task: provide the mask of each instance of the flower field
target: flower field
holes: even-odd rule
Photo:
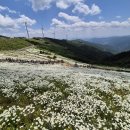
[[[33,65],[29,64],[7,63],[0,63],[0,130],[130,130],[130,73],[110,71],[94,69],[82,68],[65,67],[60,65]]]

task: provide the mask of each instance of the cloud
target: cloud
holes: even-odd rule
[[[9,28],[13,27],[11,28],[17,28],[18,26],[15,21],[15,20],[8,16],[9,15],[3,16],[1,13],[0,16],[0,27]]]
[[[101,11],[100,7],[94,4],[93,4],[91,8],[90,12],[92,15],[96,15],[101,13]]]
[[[68,23],[55,18],[55,19],[52,20],[52,25],[55,25],[56,23],[56,30],[57,34],[56,38],[63,39],[61,38],[65,38],[66,32],[70,40],[71,39],[82,39],[96,37],[102,37],[115,36],[126,35],[130,34],[130,29],[129,31],[130,25],[130,18],[127,20],[121,22],[117,21],[109,21],[111,22],[103,21],[84,21],[82,20],[78,22],[72,23]],[[49,30],[53,32],[53,28],[52,26]],[[62,29],[63,27],[64,29],[64,30]]]
[[[0,12],[3,11],[9,11],[7,12],[15,14],[18,13],[14,10],[12,10],[5,6],[1,6],[0,4]]]
[[[54,0],[29,0],[29,2],[31,2],[33,10],[36,11],[41,10],[45,10],[50,8],[52,3]]]
[[[87,5],[83,3],[79,2],[74,8],[72,11],[74,13],[79,12],[77,13],[82,13],[86,15],[91,14],[92,15],[96,15],[101,13],[101,11],[100,7],[96,6],[98,5],[93,4],[91,8]]]
[[[4,16],[5,15],[0,14],[0,27],[6,29],[17,29],[24,25],[25,20],[28,24],[28,25],[32,25],[36,23],[36,21],[32,19],[31,19],[28,17],[24,15],[20,15],[19,17],[14,19],[14,18],[9,17],[8,15]]]
[[[111,22],[103,21],[85,21],[81,19],[77,16],[68,15],[68,14],[62,12],[61,11],[58,15],[59,18],[63,18],[65,20],[63,21],[62,21],[58,19],[54,18],[52,21],[52,25],[58,24],[56,25],[59,26],[57,25],[64,26],[65,26],[69,28],[79,28],[77,27],[86,28],[92,28],[90,27],[95,28],[106,28],[108,27],[111,28],[109,27],[113,28],[117,28],[124,27],[122,28],[129,27],[130,27],[130,18],[129,18],[126,20],[121,22],[119,21],[109,21]],[[100,18],[103,19],[103,17]]]
[[[99,16],[98,18],[99,20],[103,20],[105,18],[103,16]]]
[[[63,0],[59,0],[61,1],[56,2],[56,6],[59,8],[63,9],[67,9],[70,5],[70,3],[66,1]]]
[[[78,13],[76,12],[81,13],[82,13],[86,15],[90,14],[92,15],[96,15],[100,13],[101,13],[101,11],[100,7],[94,4],[93,3],[92,7],[89,7],[86,3],[85,5],[85,0],[29,0],[27,1],[31,2],[33,10],[36,11],[41,10],[45,10],[51,8],[52,4],[55,4],[58,8],[62,9],[66,9],[70,7],[71,6],[72,6],[75,8],[71,11],[74,13]]]
[[[117,19],[120,19],[122,17],[120,16],[116,16]]]
[[[61,12],[57,15],[60,17],[65,19],[66,21],[74,23],[76,22],[80,22],[82,20],[80,18],[76,16],[72,16],[62,12]]]
[[[64,21],[59,20],[55,18],[53,19],[52,20],[52,26],[49,28],[45,30],[45,36],[48,37],[54,37],[54,26],[56,26],[55,30],[56,32],[56,38],[63,39],[61,38],[66,38],[66,34],[67,34],[69,39],[82,39],[96,37],[102,37],[115,36],[126,35],[130,34],[130,29],[129,31],[130,25],[130,18],[126,20],[121,22],[117,21],[109,21],[111,22],[103,21],[98,21],[100,22],[92,21],[84,21],[82,20],[78,22],[72,23],[68,23]],[[22,30],[22,29],[11,30],[13,28],[10,28],[10,30],[11,31],[4,29],[2,31],[0,27],[0,34],[10,36],[26,36],[25,29]],[[41,29],[34,29],[29,26],[29,33],[31,37],[39,37],[41,36],[42,38],[42,34]],[[23,23],[22,27],[24,25]]]
[[[3,16],[5,15],[0,14],[0,35],[4,35],[13,37],[20,36],[26,36],[25,29],[25,24],[23,23],[27,22],[29,29],[32,25],[36,24],[36,20],[30,18],[24,15],[21,15],[16,18],[13,18],[7,15]],[[38,33],[35,31],[38,35],[40,33]]]
[[[21,24],[25,22],[27,22],[27,24],[31,26],[32,25],[36,23],[36,20],[30,18],[24,15],[20,15],[20,18],[16,19],[17,23]]]
[[[57,7],[61,9],[66,9],[72,5],[75,5],[80,2],[83,2],[85,0],[55,0],[56,4]]]
[[[72,11],[74,13],[78,12],[81,13],[86,14],[86,15],[90,13],[90,9],[88,5],[83,4],[85,3],[80,3],[80,1],[74,8]]]
[[[78,2],[85,1],[83,0],[29,0],[27,1],[31,2],[33,10],[36,11],[41,10],[45,10],[50,8],[53,3],[55,3],[56,6],[61,9],[66,9],[72,5],[72,4],[76,4]]]
[[[66,23],[55,18],[52,19],[52,24],[50,25],[53,25],[57,27],[57,26],[60,27],[64,27],[68,25]]]
[[[66,14],[62,12],[61,12],[58,14],[59,18],[63,18],[64,20],[65,21],[54,18],[52,21],[52,25],[55,25],[58,31],[57,36],[59,38],[63,38],[65,35],[65,31],[61,30],[61,28],[65,28],[66,32],[67,32],[69,37],[72,38],[78,38],[95,37],[110,36],[117,35],[128,35],[130,32],[129,27],[130,29],[130,18],[129,18],[126,20],[121,22],[119,21],[109,21],[111,22],[103,21],[85,21],[77,18],[80,18],[76,16],[73,16]],[[72,17],[74,17],[76,18],[73,22]],[[71,22],[68,22],[69,21]],[[50,29],[51,31],[51,28]]]

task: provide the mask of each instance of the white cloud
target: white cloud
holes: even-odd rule
[[[58,14],[59,19],[60,18],[62,18],[66,21],[62,21],[55,18],[52,20],[52,25],[55,25],[56,22],[56,24],[61,26],[61,25],[65,26],[69,28],[75,28],[80,27],[87,28],[91,27],[96,28],[100,28],[98,27],[102,28],[106,28],[109,27],[110,29],[110,27],[114,28],[118,28],[123,27],[123,28],[128,27],[130,27],[130,18],[127,18],[129,19],[121,22],[119,21],[109,21],[111,22],[103,21],[85,21],[81,19],[77,16],[68,15],[68,14],[61,12]]]
[[[40,10],[44,10],[48,9],[53,5],[51,4],[55,4],[58,8],[62,9],[66,9],[71,6],[74,6],[74,10],[73,8],[72,12],[75,13],[77,12],[82,13],[86,15],[88,14],[95,15],[99,14],[101,11],[100,7],[96,6],[98,5],[93,4],[92,7],[89,7],[86,3],[85,5],[85,0],[27,0],[31,2],[33,10],[36,11]]]
[[[0,11],[6,10],[6,7],[0,5]]]
[[[98,18],[99,20],[103,20],[105,18],[103,16],[99,16]]]
[[[7,12],[16,14],[17,12],[14,10],[12,10],[5,6],[1,6],[0,4],[0,11],[9,11]]]
[[[81,13],[86,14],[86,15],[90,13],[90,9],[88,5],[83,4],[85,3],[80,3],[80,2],[76,5],[75,5],[74,9],[71,11],[74,13],[78,12]]]
[[[10,28],[15,29],[17,29],[21,27],[23,25],[24,25],[25,20],[28,24],[28,25],[32,25],[36,23],[36,21],[32,19],[31,19],[28,17],[24,15],[20,15],[20,17],[16,18],[15,19],[8,16],[9,15],[3,16],[1,13],[0,16],[0,27],[6,29],[4,28],[8,29],[12,29]]]
[[[32,25],[36,23],[36,20],[30,18],[24,15],[20,15],[20,18],[16,19],[17,23],[20,24],[24,24],[22,23],[27,22],[28,25]]]
[[[43,10],[50,8],[52,3],[54,0],[28,0],[32,3],[32,7],[34,11]]]
[[[122,17],[120,16],[116,16],[117,19],[120,19]]]
[[[56,4],[56,6],[62,9],[67,9],[70,5],[70,3],[66,1],[62,0],[59,0]]]
[[[83,2],[85,0],[55,0],[56,4],[57,7],[62,9],[66,9],[72,5],[75,5],[80,2]]]
[[[95,37],[112,36],[124,35],[128,35],[130,32],[129,27],[130,29],[130,18],[127,18],[129,19],[121,22],[119,21],[109,21],[111,22],[103,21],[84,21],[80,19],[80,21],[76,20],[73,22],[68,23],[68,22],[57,20],[59,19],[53,19],[52,21],[52,25],[56,25],[58,31],[57,32],[57,38],[63,38],[65,35],[65,31],[59,29],[65,27],[66,30],[70,30],[71,31],[67,31],[70,38],[78,38]],[[61,15],[64,19],[69,21],[70,18],[67,17],[70,15],[60,13],[59,18]],[[72,17],[76,17],[78,16],[74,16]]]
[[[69,39],[79,39],[83,38],[83,39],[87,38],[98,37],[118,36],[122,35],[126,35],[130,34],[130,30],[129,29],[130,25],[130,21],[127,20],[122,22],[116,21],[107,22],[103,21],[99,22],[93,21],[87,22],[83,21],[74,23],[72,24],[68,24],[63,21],[61,21],[57,19],[53,19],[52,22],[53,25],[56,25],[55,32],[56,30],[56,38],[63,39],[61,38],[66,38],[66,34],[67,34]],[[0,34],[10,36],[26,36],[26,32],[24,28],[24,30],[18,29],[20,30],[12,30],[13,33],[11,33],[7,30],[1,30],[1,27],[0,30]],[[29,33],[31,37],[42,37],[42,34],[41,29],[37,29],[29,28]],[[54,37],[54,28],[53,26],[49,28],[44,30],[45,32],[45,37]],[[4,31],[3,33],[1,32]]]
[[[101,11],[100,7],[96,6],[98,5],[93,4],[91,8],[87,5],[83,3],[79,2],[79,3],[75,5],[74,10],[73,8],[72,12],[75,13],[77,12],[82,13],[86,15],[91,14],[92,15],[96,15],[101,13]]]
[[[57,26],[60,27],[64,27],[68,25],[66,24],[64,24],[66,23],[55,18],[53,19],[52,20],[52,24],[51,25]]]
[[[61,11],[58,15],[58,16],[63,18],[69,22],[74,22],[72,23],[79,22],[82,20],[80,18],[76,16],[72,16],[62,12]]]
[[[96,15],[101,13],[101,11],[100,7],[94,4],[93,4],[90,12],[91,12],[92,15]]]
[[[14,37],[19,36],[26,36],[25,29],[25,24],[23,23],[27,22],[28,26],[28,27],[32,27],[30,26],[36,23],[36,20],[30,18],[24,15],[21,15],[16,18],[13,18],[7,15],[3,16],[5,15],[0,14],[0,35],[5,35],[13,37],[16,36]],[[38,33],[35,31],[38,35],[40,33]]]
[[[14,28],[18,27],[18,26],[15,21],[15,20],[8,16],[9,15],[3,16],[1,13],[0,15],[0,27],[8,28],[12,28],[10,27]]]

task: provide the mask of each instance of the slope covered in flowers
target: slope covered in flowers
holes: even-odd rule
[[[5,63],[0,63],[0,130],[14,130],[12,129],[20,130],[129,130],[130,128],[130,73],[109,71],[95,69],[79,68],[66,67],[58,65],[37,65]]]

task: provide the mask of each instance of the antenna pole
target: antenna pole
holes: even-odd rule
[[[66,27],[63,27],[63,28],[65,32],[65,39],[68,40],[68,33]]]
[[[66,40],[68,40],[68,33],[66,28]]]
[[[28,39],[29,37],[29,33],[27,25],[27,22],[25,22],[25,26],[27,33]]]
[[[54,27],[54,34],[53,32],[54,36],[54,40],[56,37],[56,31],[55,33],[56,27]]]
[[[42,35],[44,39],[44,28],[42,26]]]

